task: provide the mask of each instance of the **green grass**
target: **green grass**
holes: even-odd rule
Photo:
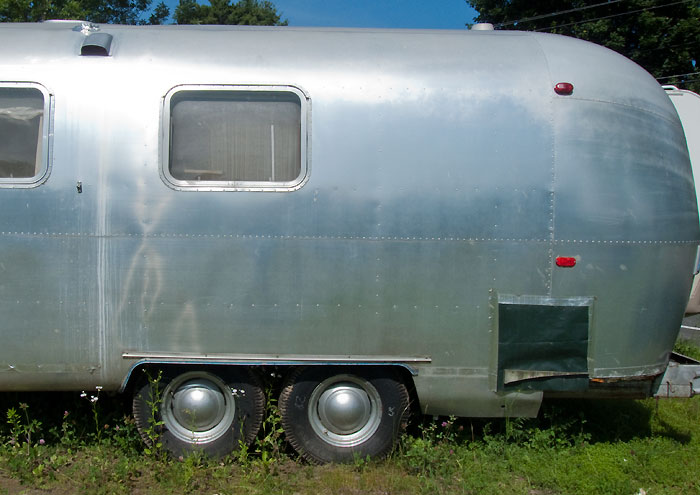
[[[602,494],[700,494],[700,398],[667,400],[621,401],[546,401],[538,419],[480,420],[441,418],[412,425],[388,460],[376,461],[358,458],[353,465],[312,466],[298,459],[275,433],[278,423],[272,416],[258,441],[245,453],[214,461],[196,455],[180,460],[145,453],[128,411],[128,398],[101,395],[95,403],[73,394],[4,394],[0,396],[0,408],[8,412],[7,423],[0,430],[0,493],[15,493],[28,489],[57,494],[182,493],[233,493],[446,494],[525,494],[529,495]],[[700,351],[688,343],[685,355]]]
[[[23,485],[59,493],[129,493],[137,489],[151,493],[328,493],[525,493],[560,494],[641,493],[700,493],[696,465],[700,455],[700,399],[688,400],[621,402],[587,402],[547,403],[539,420],[488,421],[448,420],[449,432],[440,421],[423,425],[417,433],[403,437],[396,451],[388,460],[375,462],[359,459],[351,466],[310,466],[281,449],[276,456],[267,458],[253,453],[243,460],[235,457],[214,461],[193,456],[180,461],[144,455],[129,419],[111,427],[99,440],[89,431],[69,434],[69,442],[55,436],[41,445],[7,439],[0,451],[0,478],[19,480]]]
[[[683,339],[679,339],[676,343],[674,347],[674,351],[697,360],[700,360],[700,347],[697,347],[692,341]]]

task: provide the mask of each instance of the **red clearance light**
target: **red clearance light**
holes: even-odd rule
[[[566,82],[560,82],[555,85],[554,90],[558,95],[570,95],[572,94],[574,89],[573,84]]]
[[[576,258],[572,257],[557,257],[556,260],[556,265],[560,267],[574,267],[576,264]]]

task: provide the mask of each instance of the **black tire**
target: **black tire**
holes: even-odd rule
[[[197,451],[203,452],[211,457],[220,457],[239,449],[242,440],[247,446],[255,439],[261,424],[264,410],[264,394],[257,378],[248,369],[233,367],[218,374],[202,369],[169,371],[164,373],[159,382],[148,380],[135,390],[133,401],[133,413],[138,430],[145,443],[151,447],[154,440],[160,442],[163,448],[175,457]]]
[[[353,366],[310,366],[296,369],[287,379],[280,395],[279,406],[286,439],[303,458],[318,464],[333,462],[343,463],[352,462],[358,457],[380,458],[387,455],[393,448],[402,425],[408,415],[409,399],[407,390],[395,371],[390,369]]]

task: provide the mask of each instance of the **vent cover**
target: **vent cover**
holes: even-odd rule
[[[113,35],[106,33],[91,33],[84,40],[81,47],[81,56],[109,56]]]

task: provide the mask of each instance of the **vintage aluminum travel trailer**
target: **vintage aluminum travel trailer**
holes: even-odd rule
[[[686,138],[692,168],[694,177],[700,177],[700,95],[687,90],[679,89],[674,86],[663,86],[677,111],[683,127]],[[688,305],[686,309],[686,313],[700,313],[700,275],[696,275],[694,279]],[[696,188],[696,202],[698,193]]]
[[[134,393],[134,415],[143,429],[152,407],[159,407],[164,445],[175,453],[196,448],[219,455],[256,436],[264,402],[258,376],[272,371],[285,376],[279,403],[287,438],[304,457],[316,462],[352,460],[354,453],[380,455],[389,451],[410,406],[426,414],[492,417],[535,415],[544,396],[590,397],[671,395],[672,382],[664,378],[689,293],[700,237],[694,187],[682,126],[664,90],[641,68],[611,51],[575,39],[536,33],[208,27],[130,27],[65,21],[0,27],[0,237],[1,390],[79,390],[94,387]],[[156,404],[143,368],[154,378],[162,370],[162,403]]]

